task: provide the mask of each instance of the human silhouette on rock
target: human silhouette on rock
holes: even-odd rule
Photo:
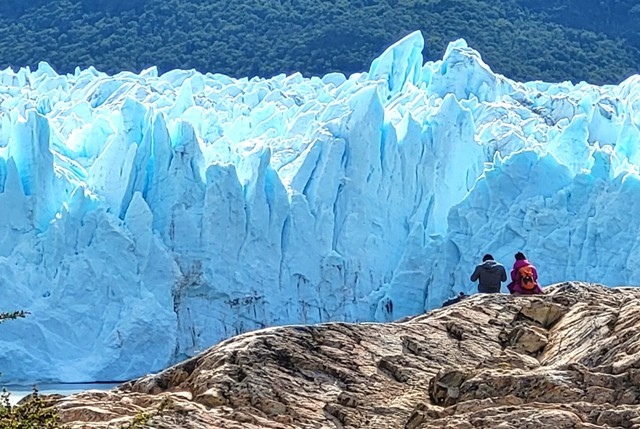
[[[538,283],[538,274],[534,265],[530,263],[522,252],[517,252],[515,255],[515,261],[511,273],[511,282],[507,287],[512,295],[527,295],[542,294],[543,292]]]
[[[485,254],[483,257],[483,262],[475,267],[474,271],[470,278],[472,282],[478,281],[478,291],[481,293],[500,293],[501,283],[507,280],[506,271],[503,265],[495,261],[491,254]]]

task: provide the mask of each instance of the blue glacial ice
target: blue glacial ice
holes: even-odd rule
[[[423,36],[417,31],[389,48],[364,72],[347,77],[338,73],[308,79],[299,74],[247,79],[177,69],[159,76],[155,68],[109,76],[92,68],[61,76],[43,62],[38,69],[0,72],[0,300],[3,310],[24,309],[32,313],[24,320],[0,325],[0,367],[5,382],[122,380],[160,369],[237,333],[269,326],[330,321],[389,321],[437,307],[453,293],[475,291],[467,277],[484,252],[490,252],[508,266],[515,252],[522,249],[538,267],[543,285],[573,279],[616,285],[640,284],[640,224],[636,220],[640,207],[640,76],[633,76],[616,86],[535,82],[519,83],[494,73],[462,39],[451,43],[441,61],[422,63]]]

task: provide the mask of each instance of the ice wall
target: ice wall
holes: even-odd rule
[[[338,73],[309,79],[296,75],[236,80],[222,75],[177,70],[158,76],[155,69],[109,76],[90,68],[62,77],[43,62],[37,70],[1,71],[0,75],[0,310],[27,309],[29,318],[0,325],[0,369],[6,382],[123,380],[160,369],[232,335],[265,326],[326,321],[389,321],[437,306],[454,292],[474,290],[467,277],[485,251],[509,265],[514,252],[522,249],[539,268],[542,284],[571,279],[617,284],[639,284],[640,242],[635,214],[640,206],[640,131],[640,76],[634,76],[617,86],[599,87],[584,84],[517,83],[496,74],[461,40],[452,43],[440,62],[422,64],[423,35],[414,32],[384,52],[367,72],[346,77]]]

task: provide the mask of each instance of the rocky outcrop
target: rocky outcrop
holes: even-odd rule
[[[626,288],[615,289],[577,283],[565,283],[549,287],[545,296],[517,297],[502,295],[477,295],[455,304],[403,322],[380,324],[328,324],[265,329],[228,340],[191,359],[162,372],[129,382],[110,392],[80,394],[55,400],[63,421],[74,427],[104,428],[128,422],[136,415],[149,414],[151,427],[162,428],[496,428],[592,428],[609,427],[640,428],[640,289]]]

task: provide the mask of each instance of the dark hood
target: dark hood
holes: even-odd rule
[[[488,260],[484,262],[481,264],[482,268],[488,272],[492,272],[490,273],[496,272],[501,269],[502,265],[493,260]]]

